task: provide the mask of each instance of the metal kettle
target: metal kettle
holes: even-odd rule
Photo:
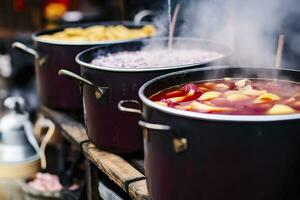
[[[25,103],[23,97],[8,97],[4,102],[4,106],[8,108],[9,112],[3,116],[0,120],[0,177],[26,177],[35,172],[40,168],[40,153],[39,146],[33,134],[33,130],[31,121],[29,119],[29,114],[25,110]]]

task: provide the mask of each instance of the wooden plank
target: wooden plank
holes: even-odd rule
[[[88,167],[89,161],[93,162],[95,166],[99,169],[105,174],[121,188],[130,195],[133,199],[140,200],[145,200],[150,199],[149,195],[147,190],[145,176],[139,171],[143,171],[143,160],[136,160],[132,159],[128,162],[120,156],[100,150],[96,146],[89,142],[86,142],[88,139],[84,126],[79,122],[70,117],[66,114],[50,109],[46,107],[41,107],[41,111],[43,115],[53,121],[58,127],[61,131],[64,137],[70,142],[74,144],[82,144],[82,149],[84,154],[87,159],[86,164]],[[89,189],[90,195],[95,192],[90,185]],[[89,180],[90,181],[95,178],[92,174],[88,174],[90,175]],[[139,166],[139,170],[134,167]],[[95,197],[89,196],[90,199]]]
[[[150,198],[148,193],[146,180],[140,180],[142,181],[133,182],[133,183],[129,185],[129,194],[131,194],[131,197],[137,200],[149,200]]]
[[[90,161],[86,159],[85,162],[86,175],[87,189],[87,200],[99,200],[101,199],[100,196],[98,189],[98,172],[95,170],[99,170],[94,168],[96,168]]]
[[[135,168],[140,172],[143,174],[145,174],[144,165],[144,160],[131,158],[123,158],[128,162]]]
[[[90,160],[113,181],[126,192],[128,192],[130,196],[134,199],[141,200],[149,199],[148,191],[147,190],[146,183],[144,175],[137,170],[120,156],[100,150],[91,143],[84,143],[83,146],[83,151],[86,157]],[[128,185],[128,191],[126,191],[126,184],[131,181],[140,178],[144,180],[134,181]]]
[[[58,111],[55,111],[49,108],[45,107],[41,107],[42,114],[46,117],[53,121],[59,128],[62,132],[63,136],[70,142],[73,144],[80,144],[83,142],[88,140],[88,139],[85,128],[84,127],[81,123],[76,121],[67,115]]]

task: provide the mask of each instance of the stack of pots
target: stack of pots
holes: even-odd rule
[[[158,76],[184,69],[202,68],[210,65],[227,63],[231,49],[225,45],[206,40],[191,38],[174,38],[174,43],[180,44],[189,48],[205,50],[221,53],[223,57],[208,61],[183,65],[160,67],[128,69],[97,66],[90,63],[99,55],[104,56],[113,53],[128,51],[137,51],[141,50],[150,43],[154,43],[167,45],[169,39],[165,38],[141,39],[132,41],[80,44],[73,44],[61,42],[48,42],[38,39],[41,35],[54,33],[63,29],[39,32],[33,35],[36,50],[27,47],[19,43],[15,43],[14,47],[21,49],[28,53],[32,54],[35,58],[38,93],[42,105],[61,110],[70,111],[80,111],[83,105],[86,126],[88,137],[97,147],[114,153],[125,154],[141,152],[143,148],[143,138],[142,129],[137,122],[142,119],[139,124],[144,127],[144,134],[145,166],[150,194],[153,199],[196,199],[198,193],[202,199],[225,199],[214,191],[212,184],[219,181],[208,180],[211,174],[216,173],[213,177],[222,176],[218,169],[220,163],[208,163],[207,166],[202,166],[206,162],[202,158],[210,150],[209,144],[205,144],[205,131],[213,131],[208,129],[203,131],[203,135],[196,132],[193,128],[198,122],[196,118],[192,123],[191,127],[183,131],[185,124],[189,122],[189,117],[175,115],[168,119],[165,115],[170,115],[153,108],[148,101],[147,97],[165,86],[171,86],[189,79],[188,73],[180,73],[170,78],[161,79],[157,85],[155,81],[148,83],[141,88],[144,83]],[[187,181],[192,182],[194,178],[201,180],[199,184],[186,185]],[[140,106],[139,96],[144,104],[143,109],[125,106]],[[225,188],[220,195],[237,199],[233,196],[227,194]],[[137,27],[129,22],[116,22],[131,27]],[[176,123],[177,117],[184,122],[173,125],[165,120]],[[222,180],[216,185],[217,189],[223,186],[226,181]],[[214,124],[209,120],[203,124],[203,130],[208,123],[211,128]],[[173,134],[172,130],[177,128],[178,124],[180,133]],[[220,122],[223,128],[232,126],[226,123]],[[162,131],[169,131],[171,134],[158,134]],[[209,138],[212,143],[217,133]],[[206,181],[211,181],[211,184],[205,185]],[[74,81],[65,80],[63,76]],[[150,124],[160,122],[164,124]],[[152,89],[147,89],[150,84]],[[217,155],[216,151],[211,153]]]
[[[81,66],[81,77],[67,70],[61,70],[59,74],[76,81],[82,85],[82,89],[85,117],[85,121],[88,135],[91,141],[100,148],[116,153],[132,153],[141,151],[143,146],[142,141],[142,133],[137,123],[139,119],[139,115],[133,115],[122,112],[118,109],[119,102],[124,99],[138,99],[138,90],[144,82],[157,76],[187,68],[203,67],[213,63],[224,61],[230,53],[230,49],[226,46],[210,41],[191,38],[175,38],[174,43],[191,48],[198,48],[204,50],[208,50],[220,53],[224,55],[223,57],[214,59],[209,62],[195,63],[187,65],[182,65],[166,67],[138,68],[123,68],[105,67],[97,66],[90,63],[99,55],[104,56],[108,54],[127,51],[132,52],[141,50],[151,42],[151,44],[167,44],[167,38],[154,38],[128,42],[120,44],[115,44],[97,47],[85,51],[76,56],[76,60]]]

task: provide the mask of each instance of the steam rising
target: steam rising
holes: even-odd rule
[[[205,38],[209,38],[227,44],[233,48],[235,52],[234,59],[234,64],[242,65],[265,66],[274,66],[275,56],[278,38],[279,34],[288,34],[280,29],[285,25],[289,16],[294,13],[299,12],[297,0],[210,0],[202,0],[200,1],[194,0],[189,3],[186,9],[182,10],[183,19],[184,23],[180,30],[180,36],[191,36]],[[295,42],[290,46],[295,51],[300,52],[300,36],[294,35]]]

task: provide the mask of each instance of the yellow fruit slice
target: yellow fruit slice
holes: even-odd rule
[[[189,93],[183,96],[171,98],[168,98],[168,100],[169,100],[176,103],[183,101],[185,101],[183,100],[190,96],[193,96],[195,94],[195,90],[191,90],[188,92]]]
[[[218,90],[222,90],[222,91],[230,89],[229,88],[227,85],[223,84],[216,84],[214,87],[214,89]]]
[[[277,104],[272,107],[272,108],[268,110],[266,114],[271,115],[287,114],[291,114],[297,112],[294,109],[286,105],[281,104]]]
[[[218,97],[222,95],[221,94],[220,92],[213,91],[209,91],[211,92],[207,92],[201,95],[202,96],[198,99],[204,101],[205,101],[213,99]]]
[[[263,94],[256,98],[257,99],[253,102],[256,103],[264,103],[272,101],[277,101],[281,99],[279,96],[272,93],[267,93]]]
[[[264,90],[255,90],[251,89],[249,90],[240,90],[241,94],[247,95],[250,96],[259,96],[264,94],[268,92]]]
[[[191,108],[192,109],[196,110],[209,112],[211,111],[218,112],[230,110],[230,108],[217,107],[208,105],[194,101],[194,102],[190,104]]]
[[[241,80],[240,80],[236,82],[235,83],[236,86],[240,88],[245,87],[248,81],[249,83],[249,80],[247,79],[243,79]]]
[[[239,93],[233,93],[228,95],[227,96],[227,100],[231,102],[234,102],[246,100],[250,99],[251,98],[246,95]]]
[[[164,106],[167,106],[167,103],[159,101],[155,101],[156,104]]]

